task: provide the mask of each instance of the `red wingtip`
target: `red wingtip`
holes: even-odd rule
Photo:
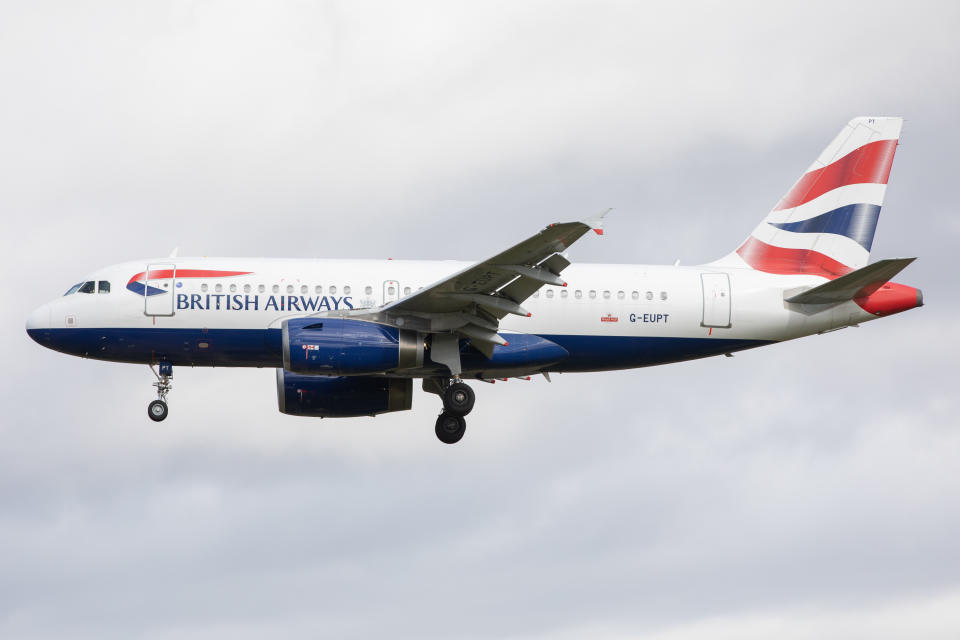
[[[532,315],[531,313],[527,313],[526,317],[531,317]]]
[[[565,281],[562,286],[565,287],[569,286],[568,285],[567,281],[566,283]]]
[[[508,381],[508,378],[503,378],[502,381]]]
[[[509,346],[509,342],[507,342],[505,341],[503,346]]]
[[[603,235],[604,233],[602,228],[597,228],[592,230],[598,235]]]

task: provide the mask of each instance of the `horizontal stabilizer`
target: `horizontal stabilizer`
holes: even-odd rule
[[[871,295],[917,258],[897,258],[882,260],[864,267],[811,289],[798,293],[791,291],[784,292],[785,302],[801,304],[831,304]]]

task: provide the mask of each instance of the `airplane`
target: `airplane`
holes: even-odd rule
[[[424,391],[440,396],[443,408],[435,423],[435,435],[447,445],[461,441],[476,397],[466,380],[485,381],[561,373],[631,369],[721,355],[848,327],[923,305],[921,289],[890,281],[916,258],[887,259],[867,264],[903,120],[897,117],[859,117],[851,120],[738,248],[718,260],[697,266],[572,264],[568,249],[591,230],[602,235],[605,212],[582,221],[552,224],[515,245],[481,262],[232,258],[164,258],[121,263],[90,273],[62,296],[35,309],[26,322],[28,336],[44,347],[83,358],[150,365],[158,397],[147,405],[152,421],[166,419],[174,366],[274,367],[279,410],[288,415],[314,417],[370,416],[411,409],[414,379],[420,379]]]

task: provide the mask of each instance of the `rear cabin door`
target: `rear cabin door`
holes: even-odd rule
[[[729,276],[725,273],[701,273],[703,300],[703,313],[702,326],[707,327],[727,328],[731,326],[731,301]]]
[[[383,282],[383,300],[385,304],[395,301],[400,297],[399,281],[389,280]]]
[[[149,316],[174,316],[174,309],[176,266],[172,264],[152,264],[147,266],[144,283],[145,287],[144,296],[145,314]]]

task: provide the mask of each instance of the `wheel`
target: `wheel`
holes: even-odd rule
[[[161,400],[153,400],[148,406],[148,416],[154,421],[159,422],[165,419],[168,414],[168,408],[166,403]]]
[[[446,444],[454,444],[461,440],[465,432],[466,424],[465,419],[461,416],[454,415],[447,412],[442,412],[437,418],[435,430],[437,436],[440,441]]]
[[[448,387],[444,393],[443,398],[443,402],[444,408],[448,413],[459,416],[465,416],[469,414],[474,407],[475,399],[475,394],[471,387],[461,382],[456,382]]]

